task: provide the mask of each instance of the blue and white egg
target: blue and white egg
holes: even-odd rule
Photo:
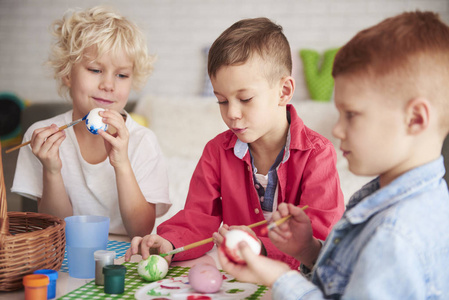
[[[105,111],[105,109],[101,108],[95,108],[90,111],[86,117],[85,123],[88,130],[93,134],[98,134],[98,130],[100,129],[104,131],[106,131],[108,127],[108,125],[104,123],[103,124],[102,118],[99,114],[100,111]]]

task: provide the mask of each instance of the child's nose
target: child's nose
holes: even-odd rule
[[[333,136],[339,139],[343,139],[344,137],[344,132],[342,123],[340,119],[339,119],[334,126],[332,130],[332,132]]]
[[[110,77],[112,76],[104,75],[106,76],[103,76],[101,81],[100,84],[99,88],[106,91],[113,91],[114,89],[114,78]]]
[[[237,103],[233,103],[231,100],[228,105],[228,110],[227,115],[229,119],[237,119],[241,118],[241,112],[240,105]]]

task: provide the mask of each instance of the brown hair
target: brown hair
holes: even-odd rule
[[[270,68],[266,69],[267,73],[267,79],[271,82],[282,77],[291,75],[292,67],[292,61],[290,47],[281,26],[274,23],[270,20],[266,18],[255,18],[241,20],[235,23],[221,34],[212,45],[209,51],[208,62],[208,73],[210,77],[215,77],[218,70],[223,66],[242,64],[256,54],[269,64]]]

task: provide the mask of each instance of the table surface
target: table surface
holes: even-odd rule
[[[82,286],[95,279],[81,279],[70,277],[68,272],[58,272],[58,277],[56,287],[56,298],[61,297]],[[204,263],[208,263],[216,265],[220,269],[221,267],[217,257],[216,248],[214,248],[201,257],[196,259],[186,261],[172,262],[170,266],[176,266],[191,267],[199,262]],[[0,292],[0,299],[15,300],[24,300],[24,289],[12,292]],[[109,240],[130,242],[129,238],[126,236],[114,235],[110,235]],[[140,255],[136,255],[131,258],[131,262],[137,262],[141,260]],[[261,299],[271,299],[270,289],[268,290]],[[124,261],[124,257],[115,260],[115,264],[122,264]]]

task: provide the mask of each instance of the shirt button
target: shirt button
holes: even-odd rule
[[[259,209],[257,208],[253,211],[257,214],[259,213]]]
[[[335,243],[333,244],[337,244],[341,241],[340,238],[335,238],[333,242]]]
[[[250,166],[247,167],[248,171],[252,171],[251,170]]]

